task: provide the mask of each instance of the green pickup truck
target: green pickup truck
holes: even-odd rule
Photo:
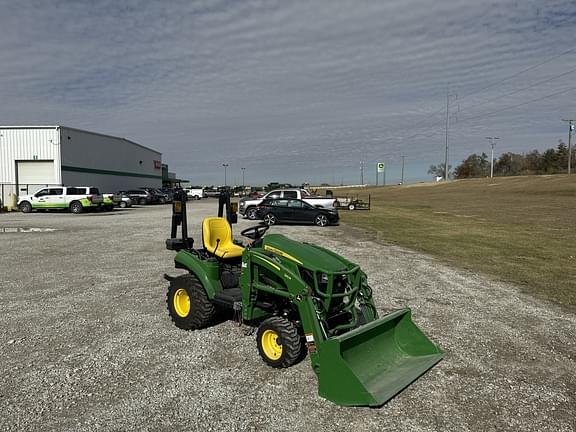
[[[117,194],[102,194],[103,200],[101,207],[102,208],[107,211],[112,211],[115,207],[119,205],[122,200],[121,195]]]

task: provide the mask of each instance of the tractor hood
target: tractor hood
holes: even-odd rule
[[[330,253],[314,245],[291,240],[284,236],[279,234],[268,234],[263,239],[263,244],[262,248],[266,251],[288,259],[295,262],[305,268],[315,271],[338,272],[347,270],[349,262],[336,254]]]

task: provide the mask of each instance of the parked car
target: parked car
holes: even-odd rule
[[[218,189],[210,188],[206,188],[202,191],[204,192],[204,197],[216,197],[216,198],[220,196],[220,192]]]
[[[152,194],[153,198],[153,203],[162,204],[163,204],[167,203],[168,197],[158,189],[156,188],[143,187],[142,189]]]
[[[167,203],[173,203],[174,191],[175,190],[165,187],[158,189],[160,193],[164,194]]]
[[[144,205],[153,204],[158,202],[158,198],[157,195],[143,189],[135,189],[121,192],[126,195],[131,199],[133,204]]]
[[[256,216],[261,219],[268,225],[272,225],[283,222],[288,223],[312,223],[319,226],[324,226],[337,223],[339,220],[339,216],[337,210],[331,209],[319,208],[299,199],[266,199],[256,207]]]
[[[100,207],[101,208],[107,211],[111,211],[119,204],[121,200],[121,196],[118,194],[103,194],[103,201]]]
[[[247,218],[252,220],[256,218],[256,209],[258,205],[266,199],[275,199],[279,198],[292,199],[300,199],[310,204],[315,207],[327,208],[330,209],[335,207],[335,199],[331,197],[312,196],[306,189],[296,189],[277,189],[270,192],[261,198],[255,198],[247,197],[240,199],[239,206],[239,213]]]
[[[118,205],[121,208],[127,208],[132,207],[132,201],[129,196],[125,194],[121,194],[121,199]]]
[[[72,187],[66,186],[58,186],[56,187],[49,187],[41,189],[34,194],[26,195],[19,197],[17,204],[19,209],[25,213],[29,213],[36,209],[68,209],[73,213],[81,213],[86,210],[96,208],[102,204],[103,198],[99,192],[98,188],[81,186]]]

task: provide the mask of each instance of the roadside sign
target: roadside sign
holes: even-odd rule
[[[381,173],[385,171],[385,163],[383,162],[379,162],[377,165],[378,174],[379,173]]]

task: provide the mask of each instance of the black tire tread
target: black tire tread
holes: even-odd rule
[[[260,325],[257,332],[258,350],[260,355],[267,364],[274,368],[286,368],[293,365],[303,358],[302,354],[303,348],[303,343],[302,338],[298,331],[298,329],[294,323],[283,317],[273,316],[263,321]],[[283,348],[282,355],[278,361],[274,362],[270,361],[267,356],[263,353],[260,342],[262,333],[267,329],[273,329],[278,333]]]
[[[83,209],[83,207],[81,203],[79,201],[75,200],[76,201],[72,201],[69,206],[70,211],[75,214],[79,214],[82,213]],[[74,211],[73,208],[77,205],[80,206],[76,208],[80,209],[78,211]]]
[[[170,286],[167,292],[166,301],[169,314],[172,320],[177,327],[186,330],[197,330],[208,326],[214,318],[216,311],[214,306],[210,301],[207,296],[204,288],[195,276],[191,275],[183,275],[177,277],[170,282]],[[175,292],[181,288],[186,289],[191,300],[190,311],[189,315],[184,318],[178,316],[172,307],[173,303],[172,299]]]
[[[247,217],[247,219],[251,220],[255,220],[257,219],[256,212],[256,208],[253,206],[251,206],[246,209],[245,213]],[[252,213],[253,212],[254,217],[250,217]]]
[[[270,223],[264,222],[269,226],[276,225],[278,223],[278,219],[274,214],[270,212],[263,216],[263,219],[264,221],[267,216],[271,216],[273,219],[272,223]]]
[[[32,208],[31,204],[27,201],[23,201],[19,206],[20,211],[24,213],[30,213],[32,212]],[[23,208],[26,208],[26,210],[23,210]]]
[[[322,214],[317,214],[314,219],[315,226],[316,225],[321,227],[329,224],[328,223],[327,217],[326,217]],[[326,223],[325,225],[321,225],[319,222],[319,218],[322,217],[323,215],[326,219]]]

